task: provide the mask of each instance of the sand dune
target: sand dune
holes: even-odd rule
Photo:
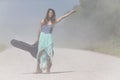
[[[0,54],[0,80],[41,80],[39,79],[44,80],[120,80],[120,75],[119,77],[120,71],[120,59],[115,57],[98,53],[89,51],[77,50],[65,49],[59,48],[55,48],[55,53],[53,61],[53,66],[50,74],[33,74],[33,73],[35,70],[36,65],[36,61],[29,53],[16,48],[11,48],[1,53]]]

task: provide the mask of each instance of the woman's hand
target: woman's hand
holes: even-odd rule
[[[38,42],[38,38],[34,43],[34,44]]]
[[[75,10],[71,10],[71,13],[75,13],[77,11]]]

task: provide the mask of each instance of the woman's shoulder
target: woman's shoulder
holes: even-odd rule
[[[43,26],[45,23],[44,19],[45,18],[41,19],[40,24]]]
[[[40,23],[44,23],[44,19],[41,19]]]

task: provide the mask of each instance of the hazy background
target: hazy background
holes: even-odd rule
[[[103,44],[107,43],[107,42],[112,40],[112,42],[115,38],[119,39],[120,35],[120,30],[119,26],[120,22],[120,0],[78,0],[80,1],[80,5],[75,7],[79,8],[78,9],[78,12],[74,15],[71,16],[64,21],[63,24],[60,24],[65,28],[60,29],[56,29],[58,30],[56,34],[58,33],[59,35],[64,36],[64,40],[63,38],[62,40],[64,44],[68,43],[67,45],[74,47],[73,46],[80,48],[91,48],[91,46],[99,46]],[[61,30],[60,32],[58,31]],[[59,39],[61,38],[60,36]],[[70,43],[71,41],[71,45]]]
[[[37,1],[31,0],[1,0],[0,3],[0,39],[1,37],[0,42],[5,44],[9,44],[9,41],[14,38],[16,39],[25,41],[32,44],[35,40],[36,39],[40,20],[46,15],[47,8],[51,8],[55,9],[57,17],[61,16],[67,12],[68,11],[74,8],[77,8],[77,13],[74,14],[68,17],[61,22],[57,24],[53,32],[55,48],[56,47],[80,49],[83,49],[108,53],[115,55],[119,55],[120,51],[120,26],[119,28],[120,22],[120,0],[54,0],[50,1],[46,0],[35,0]]]

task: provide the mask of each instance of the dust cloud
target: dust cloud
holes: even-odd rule
[[[77,9],[77,12],[73,14],[64,20],[62,25],[56,27],[54,31],[54,39],[55,37],[56,46],[60,47],[75,48],[82,48],[86,49],[91,48],[94,46],[104,46],[104,44],[108,42],[117,38],[118,40],[120,37],[120,26],[119,28],[120,22],[120,0],[78,0],[80,1],[80,5],[77,5],[73,8]]]

